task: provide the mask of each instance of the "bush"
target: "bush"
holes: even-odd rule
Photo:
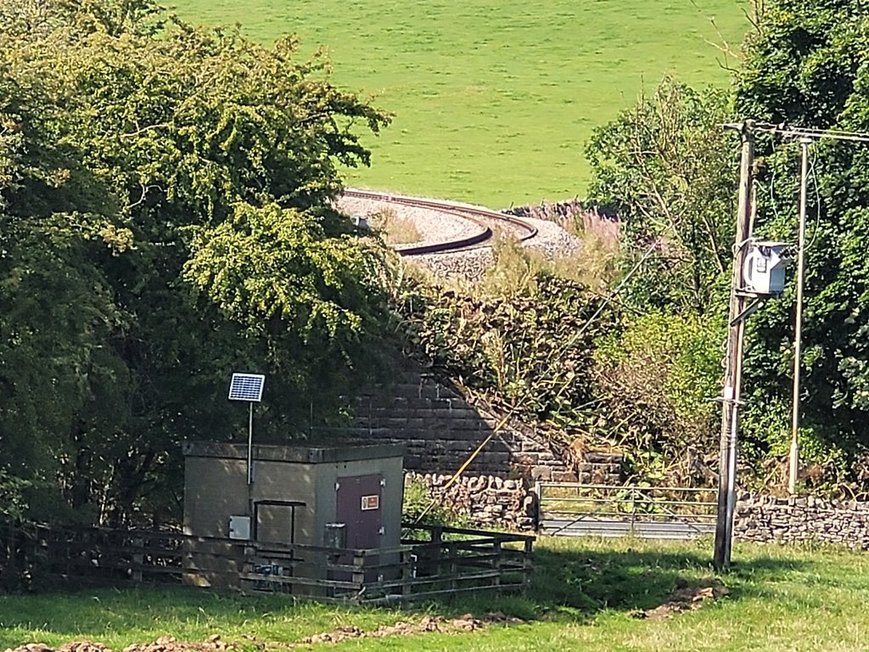
[[[633,458],[639,472],[656,475],[666,472],[659,462],[677,462],[689,449],[701,455],[717,450],[718,404],[710,400],[720,394],[722,325],[697,317],[653,312],[628,319],[620,331],[598,339],[595,355],[595,391],[602,404],[600,413],[606,416],[601,426],[607,437],[635,452]]]
[[[435,525],[457,527],[465,527],[469,524],[467,517],[438,501],[433,502],[433,498],[428,486],[420,476],[410,475],[405,478],[402,518],[403,522],[416,525]]]

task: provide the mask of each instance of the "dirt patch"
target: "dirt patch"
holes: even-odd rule
[[[639,610],[631,613],[632,617],[640,619],[658,620],[665,619],[677,614],[698,609],[706,602],[726,595],[730,592],[719,580],[709,579],[696,584],[692,584],[682,580],[678,581],[668,601],[652,609],[646,610]]]
[[[499,612],[492,612],[477,619],[471,613],[450,620],[440,616],[426,616],[419,621],[411,622],[400,621],[392,625],[385,625],[369,632],[354,626],[342,627],[335,630],[306,637],[295,643],[285,644],[265,643],[249,636],[244,637],[261,649],[281,649],[307,647],[319,644],[334,644],[348,639],[379,638],[415,635],[428,632],[453,633],[477,631],[493,624],[511,625],[524,623],[521,619],[511,617]],[[224,642],[219,635],[212,635],[204,642],[179,642],[173,637],[161,637],[152,643],[132,645],[124,648],[123,652],[238,652],[236,644]],[[113,652],[103,644],[87,641],[76,641],[53,648],[39,642],[8,649],[4,652]]]
[[[225,652],[236,650],[236,646],[231,643],[224,642],[219,635],[216,634],[209,637],[206,641],[201,643],[179,642],[173,637],[168,636],[159,638],[154,643],[146,644],[135,644],[124,648],[123,652]]]
[[[485,615],[478,619],[471,614],[467,614],[450,620],[439,616],[427,616],[416,622],[399,621],[393,625],[381,626],[375,630],[367,632],[357,627],[347,627],[339,628],[330,632],[319,633],[305,638],[289,647],[301,647],[319,644],[334,644],[348,639],[371,638],[382,638],[392,636],[407,636],[430,632],[449,633],[470,632],[480,630],[491,624],[501,624],[505,625],[518,624],[525,622],[520,619],[507,616],[499,612],[494,612]]]
[[[237,649],[234,644],[222,641],[219,635],[211,635],[205,642],[179,642],[173,637],[160,637],[155,642],[146,644],[137,644],[126,647],[123,652],[229,652]],[[55,649],[40,643],[33,643],[5,650],[7,652],[112,652],[108,647],[102,644],[89,641],[78,641],[65,644]]]

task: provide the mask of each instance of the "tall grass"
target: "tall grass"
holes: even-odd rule
[[[370,227],[382,233],[385,241],[391,245],[397,245],[420,242],[422,237],[414,221],[398,215],[393,209],[386,208],[368,217],[368,223]]]
[[[510,237],[497,237],[493,246],[494,263],[478,285],[464,288],[479,296],[494,297],[533,293],[535,288],[535,278],[540,274],[549,274],[578,282],[588,287],[593,291],[603,293],[611,286],[618,273],[619,241],[603,236],[597,232],[590,230],[581,235],[581,246],[579,250],[567,255],[548,256],[539,251],[526,248]]]

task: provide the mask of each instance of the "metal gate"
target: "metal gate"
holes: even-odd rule
[[[633,485],[618,486],[572,483],[537,482],[535,486],[538,502],[538,528],[541,533],[550,535],[616,537],[630,536],[652,539],[688,539],[714,534],[717,513],[716,490],[710,489],[663,487],[645,487]]]

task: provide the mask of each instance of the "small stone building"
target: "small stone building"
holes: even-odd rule
[[[391,444],[372,445],[350,441],[326,446],[254,445],[252,452],[251,482],[248,483],[247,445],[236,443],[191,442],[184,445],[185,476],[184,532],[197,538],[184,553],[185,576],[188,582],[199,585],[237,587],[245,558],[256,544],[298,545],[362,549],[384,549],[399,547],[403,490],[403,446]]]

